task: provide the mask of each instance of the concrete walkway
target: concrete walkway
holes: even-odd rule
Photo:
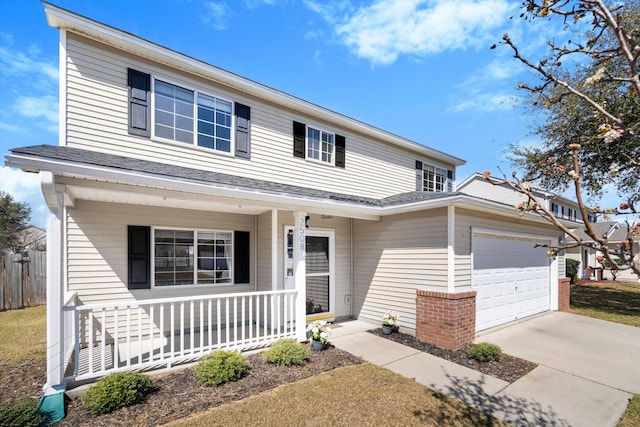
[[[479,336],[478,342],[490,342],[500,345],[505,353],[539,363],[538,368],[512,384],[366,332],[379,326],[365,321],[352,321],[341,323],[334,328],[330,341],[337,347],[361,357],[369,362],[386,368],[482,410],[517,426],[559,426],[600,427],[615,426],[624,412],[633,393],[640,393],[640,329],[563,313],[551,313]]]

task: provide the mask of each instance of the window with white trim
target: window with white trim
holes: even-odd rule
[[[224,231],[199,230],[166,229],[156,228],[154,232],[153,244],[154,248],[153,260],[154,270],[154,283],[156,287],[165,286],[232,284],[232,232]]]
[[[221,152],[230,153],[232,148],[232,122],[233,102],[182,87],[154,78],[154,137],[191,144]]]
[[[434,192],[442,192],[447,191],[448,186],[447,177],[447,170],[445,169],[426,164],[423,164],[423,191]]]
[[[312,159],[331,164],[333,164],[334,151],[335,147],[334,140],[334,134],[322,130],[307,126],[307,157]]]

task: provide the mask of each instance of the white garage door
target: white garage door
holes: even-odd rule
[[[472,287],[477,292],[476,301],[477,312],[476,323],[476,331],[485,329],[548,310],[550,306],[550,261],[544,248],[534,248],[536,241],[513,237],[477,234],[473,234],[472,243],[473,264]]]

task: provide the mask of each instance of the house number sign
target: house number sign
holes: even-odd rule
[[[305,246],[306,238],[305,234],[306,230],[306,221],[304,217],[300,217],[298,221],[299,221],[298,225],[299,235],[299,243],[300,257],[303,258],[305,257]]]

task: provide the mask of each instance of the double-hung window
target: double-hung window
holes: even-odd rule
[[[312,159],[331,164],[333,164],[335,142],[334,144],[334,134],[327,132],[308,126],[307,129],[307,158]]]
[[[423,191],[434,192],[440,192],[447,191],[447,170],[437,167],[431,165],[423,164]]]
[[[154,133],[156,137],[195,145],[223,152],[230,153],[232,144],[232,102],[181,87],[156,79],[154,83],[154,114],[155,120]]]
[[[232,284],[232,232],[223,231],[158,229],[154,233],[154,280],[155,286]]]

